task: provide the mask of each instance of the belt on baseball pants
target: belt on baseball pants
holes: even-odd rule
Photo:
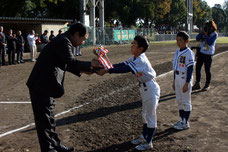
[[[179,75],[180,74],[185,74],[185,72],[177,71],[175,71],[175,74]]]
[[[144,86],[142,87],[147,87],[146,83],[149,82],[149,81],[145,82],[139,82],[139,87]],[[152,81],[156,82],[155,78],[153,78]]]
[[[146,87],[146,83],[145,82],[143,83],[139,82],[139,86],[140,88],[143,84],[143,87]]]

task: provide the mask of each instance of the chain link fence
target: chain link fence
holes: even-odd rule
[[[121,29],[113,28],[106,28],[103,30],[100,28],[96,28],[95,31],[95,38],[94,35],[94,30],[93,28],[89,28],[89,39],[86,41],[85,46],[96,45],[104,45],[123,44],[130,44],[136,35],[140,35],[147,36],[147,38],[151,41],[155,40],[155,33],[153,29],[141,28],[136,29],[128,28]]]
[[[126,44],[130,44],[136,35],[139,35],[146,36],[150,42],[153,41],[163,41],[176,40],[176,34],[159,34],[155,32],[155,29],[151,28],[125,28],[121,29],[115,28],[104,28],[104,29],[97,27],[99,28],[95,28],[95,31],[93,28],[89,28],[89,37],[87,41],[85,42],[84,46],[101,45],[111,45]],[[197,34],[190,34],[190,38],[193,39],[195,39]],[[64,28],[63,31],[65,31],[69,28]],[[223,34],[219,34],[219,36],[224,36]]]

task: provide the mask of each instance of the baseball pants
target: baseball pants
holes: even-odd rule
[[[179,107],[179,110],[190,111],[192,110],[191,99],[192,86],[193,78],[191,80],[188,87],[188,91],[184,93],[183,92],[183,87],[186,82],[186,80],[187,74],[182,72],[179,72],[179,74],[175,74],[175,87],[176,99],[178,103]]]
[[[156,81],[154,80],[152,80],[145,83],[141,83],[140,86],[140,92],[142,100],[142,120],[144,124],[147,124],[147,127],[150,128],[156,128],[157,126],[157,116],[156,111],[158,104],[158,103],[160,96],[160,88]]]

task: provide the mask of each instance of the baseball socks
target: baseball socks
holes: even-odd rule
[[[146,142],[141,144],[137,146],[136,145],[136,149],[142,151],[150,149],[154,148],[153,147],[152,141],[156,128],[148,128],[145,124],[143,127],[143,132],[144,136],[143,134],[145,141],[146,139]]]
[[[176,127],[179,127],[183,121],[184,117],[184,110],[179,110],[179,112],[180,120],[174,124],[173,123],[172,128],[176,129]]]
[[[189,128],[190,126],[188,122],[190,115],[191,111],[189,111],[179,110],[180,115],[181,119],[181,120],[177,122],[177,123],[173,125],[173,128],[177,130],[184,130]]]
[[[143,130],[142,135],[138,138],[134,140],[131,141],[132,144],[137,145],[141,144],[146,142],[146,140],[145,140],[147,136],[147,124],[143,124]]]
[[[191,113],[191,111],[184,111],[184,117],[185,123],[188,123],[189,118]]]

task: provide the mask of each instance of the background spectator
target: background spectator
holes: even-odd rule
[[[3,28],[4,30],[3,26],[0,26],[0,66],[3,65],[5,65],[5,54],[6,40],[5,34],[3,32]]]
[[[202,90],[205,91],[209,90],[210,88],[211,75],[211,71],[210,71],[214,53],[215,53],[215,46],[216,40],[218,36],[217,30],[217,26],[214,21],[208,21],[210,22],[206,22],[202,32],[197,35],[196,40],[201,42],[200,49],[201,50],[197,53],[196,72],[196,81],[192,89],[194,90],[201,89],[200,83],[201,75],[201,70],[203,63],[205,67],[206,77],[206,81],[205,85]]]
[[[13,64],[17,64],[15,62],[15,58],[16,44],[16,34],[13,34],[13,30],[11,29],[10,28],[8,35],[6,36],[7,40],[7,45],[8,49],[7,53],[8,51],[8,59],[9,65]]]
[[[16,40],[17,44],[16,48],[17,56],[17,62],[18,64],[23,63],[24,63],[23,58],[24,46],[25,42],[23,36],[22,37],[22,33],[23,32],[19,31],[18,30]]]
[[[54,31],[52,29],[49,37],[49,41],[51,41],[55,38]]]
[[[35,31],[33,30],[28,34],[27,38],[30,50],[30,55],[32,63],[33,62],[37,60],[35,60],[37,51],[36,42],[37,38],[38,40],[38,35],[35,36]]]
[[[48,35],[47,37],[48,31],[49,30],[45,30],[43,34],[40,36],[41,42],[41,49],[43,49],[49,42]]]

